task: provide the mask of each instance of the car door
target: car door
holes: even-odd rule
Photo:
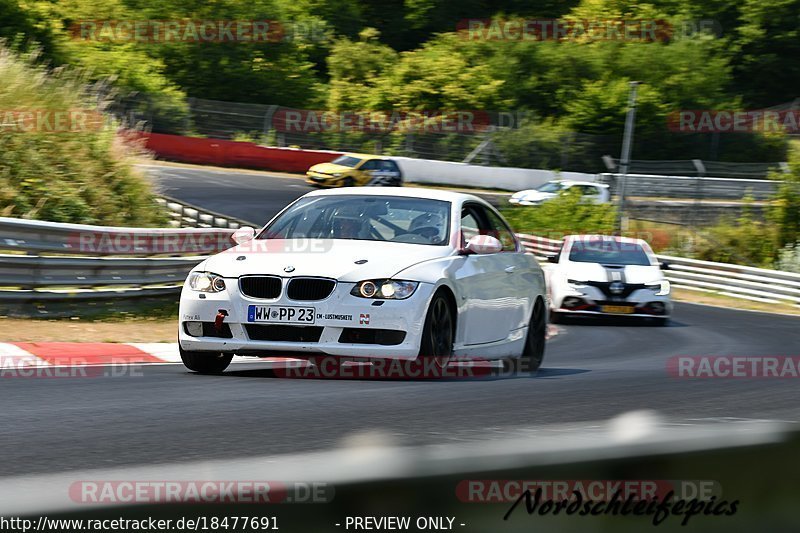
[[[368,185],[372,180],[374,172],[379,168],[380,161],[372,159],[365,162],[359,167],[357,176],[357,180],[356,184],[360,186]]]
[[[589,203],[599,203],[600,195],[600,191],[597,187],[590,185],[581,185],[577,186],[581,192],[582,198],[583,201]]]
[[[484,212],[487,228],[485,233],[498,239],[503,246],[502,252],[491,256],[491,268],[497,274],[496,278],[502,286],[497,289],[502,295],[502,302],[505,313],[505,323],[509,325],[509,332],[527,326],[527,319],[530,315],[535,300],[533,296],[539,283],[539,275],[535,271],[529,258],[525,254],[515,235],[498,214],[492,209],[481,206]]]
[[[459,336],[455,341],[467,345],[484,344],[499,341],[507,338],[513,326],[518,327],[519,321],[518,296],[514,277],[518,266],[506,251],[493,254],[475,254],[464,256],[462,264],[456,273],[456,281],[459,285],[459,292],[462,296],[460,321],[464,327],[459,327]],[[494,230],[483,206],[476,203],[466,203],[462,211],[461,226],[463,245],[474,235],[494,235]]]

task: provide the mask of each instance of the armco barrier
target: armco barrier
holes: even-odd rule
[[[116,311],[121,307],[115,303],[150,298],[175,297],[189,271],[209,254],[219,252],[233,245],[231,238],[234,229],[202,228],[161,229],[111,227],[47,222],[0,217],[0,249],[9,252],[0,255],[0,314],[27,316],[45,313],[50,316],[79,313],[100,302],[113,302]]]
[[[769,303],[789,303],[800,307],[800,274],[760,268],[659,255],[659,260],[669,263],[669,269],[665,271],[665,276],[675,288],[707,292],[715,292],[731,297]],[[558,252],[562,241],[524,234],[519,234],[520,239],[524,247],[538,258],[543,259]]]
[[[314,164],[331,161],[343,152],[258,146],[253,143],[214,139],[186,137],[154,133],[147,135],[146,147],[162,158],[180,162],[300,173],[304,173]],[[597,175],[572,172],[559,173],[549,170],[500,167],[487,167],[463,163],[400,157],[393,157],[398,163],[407,182],[501,189],[515,191],[537,187],[546,182],[559,177],[585,181],[595,181]]]
[[[231,238],[233,229],[205,228],[162,229],[109,227],[24,220],[0,217],[0,250],[16,252],[0,254],[0,295],[0,302],[13,307],[13,302],[50,301],[69,299],[105,299],[176,293],[189,270],[206,256],[226,249],[233,245]],[[667,256],[658,257],[671,265],[665,274],[675,287],[701,291],[716,292],[734,297],[771,303],[788,302],[800,306],[800,274]],[[540,258],[557,253],[562,241],[520,233],[520,239],[527,250]]]
[[[150,133],[146,135],[146,148],[154,152],[160,157],[170,160],[191,163],[301,173],[306,172],[310,166],[331,160],[339,156],[341,152],[305,150],[259,146],[254,143]]]

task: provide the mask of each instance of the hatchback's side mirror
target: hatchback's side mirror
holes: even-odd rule
[[[664,261],[663,261],[659,263],[659,268],[662,270],[670,270],[670,265],[668,262]]]
[[[232,240],[237,244],[242,244],[251,241],[255,236],[255,228],[248,226],[243,226],[235,231],[232,236]]]
[[[557,255],[551,255],[547,256],[547,260],[549,263],[553,263],[557,264],[559,261],[559,254],[555,254]]]

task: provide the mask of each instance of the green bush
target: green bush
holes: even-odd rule
[[[775,265],[775,269],[791,272],[800,273],[800,241],[794,243],[788,244],[778,252],[778,258]]]
[[[748,213],[737,219],[726,219],[704,230],[701,238],[695,241],[693,256],[698,259],[710,261],[749,265],[767,268],[772,268],[778,249],[777,241],[778,233],[775,225],[753,219]]]
[[[516,232],[537,235],[553,239],[557,239],[569,234],[612,234],[615,228],[616,210],[612,204],[595,204],[582,201],[580,192],[576,190],[562,191],[558,197],[537,206],[524,206],[503,208],[500,210]]]
[[[86,121],[86,128],[74,122],[60,128],[20,122],[21,112],[34,112],[46,117],[51,113],[79,111],[88,114],[101,112],[96,100],[86,88],[81,74],[66,69],[50,72],[36,63],[36,55],[20,56],[0,46],[0,110],[4,110],[0,120],[5,123],[0,128],[0,215],[62,222],[89,223],[128,226],[158,226],[166,223],[166,215],[157,204],[148,182],[133,166],[134,147],[117,133],[118,125],[108,115],[96,122]]]

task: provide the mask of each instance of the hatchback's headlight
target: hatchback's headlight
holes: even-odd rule
[[[217,293],[225,290],[225,282],[223,278],[216,274],[208,272],[191,272],[188,278],[188,285],[192,290],[202,292]]]
[[[351,294],[357,297],[379,299],[405,299],[411,296],[419,285],[419,282],[384,279],[378,279],[374,280],[367,280],[359,282],[351,289]]]
[[[665,296],[670,294],[671,288],[670,284],[668,280],[661,280],[648,283],[646,283],[646,287],[654,292],[656,296]]]
[[[572,279],[568,279],[567,282],[569,286],[573,289],[578,290],[586,288],[586,282],[584,281],[580,281]]]

